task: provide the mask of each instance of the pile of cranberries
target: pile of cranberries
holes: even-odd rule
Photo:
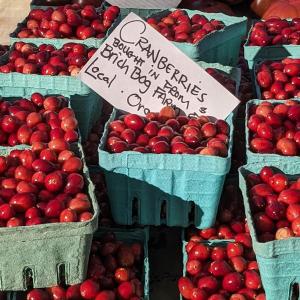
[[[151,25],[155,29],[159,32],[170,41],[191,43],[195,44],[202,40],[207,35],[215,31],[223,29],[226,25],[221,21],[215,19],[209,20],[203,15],[195,14],[191,17],[183,10],[177,9],[165,17],[160,20],[156,20],[155,18],[148,18],[147,23]]]
[[[292,100],[287,100],[285,103],[275,104],[268,102],[263,102],[258,105],[253,105],[250,109],[250,116],[247,125],[250,131],[250,150],[257,153],[272,153],[287,156],[296,156],[300,154],[300,102]]]
[[[84,44],[68,43],[64,44],[62,48],[57,50],[54,46],[43,44],[37,47],[35,45],[22,42],[14,43],[13,49],[9,55],[8,61],[4,64],[0,66],[0,73],[5,73],[16,72],[26,74],[37,74],[55,76],[55,75],[76,76],[80,70],[93,55],[97,49],[91,48],[87,48]]]
[[[93,5],[87,5],[82,8],[77,4],[61,6],[54,9],[52,8],[47,8],[46,10],[40,9],[32,9],[27,17],[27,21],[17,34],[17,37],[22,38],[37,38],[37,37],[50,39],[57,38],[64,38],[85,40],[92,37],[100,38],[104,38],[108,29],[109,29],[119,14],[120,9],[116,6],[111,6],[100,13],[95,8]]]
[[[260,21],[255,24],[250,34],[249,46],[266,46],[287,44],[300,45],[300,18],[295,18],[290,21],[285,19],[277,18],[273,17],[265,21]]]
[[[270,167],[263,167],[259,174],[250,173],[247,177],[247,182],[249,190],[249,202],[253,216],[256,231],[260,242],[264,242],[289,238],[295,236],[300,236],[300,178],[289,179],[288,176],[281,172]]]
[[[229,242],[226,246],[217,244],[213,246],[206,245],[196,240],[190,240],[185,247],[187,253],[186,272],[186,277],[181,277],[178,282],[179,290],[184,299],[197,300],[245,300],[249,299],[264,300],[266,299],[263,291],[257,263],[254,257],[247,257],[244,250],[251,247],[251,245],[237,242]]]
[[[298,98],[300,97],[300,59],[286,58],[280,61],[269,61],[262,63],[259,67],[256,75],[256,79],[259,86],[261,90],[262,99],[270,99],[283,100],[295,97]]]
[[[186,116],[176,116],[174,110],[170,107],[165,107],[158,113],[148,113],[145,118],[134,114],[123,115],[119,119],[112,121],[109,125],[109,132],[106,147],[111,153],[119,153],[125,151],[135,151],[143,153],[154,153],[159,154],[163,153],[182,154],[199,154],[226,157],[228,153],[227,145],[229,140],[229,126],[225,121],[221,120],[214,121],[204,115],[197,118],[189,118]]]
[[[100,241],[94,241],[92,247],[89,262],[87,279],[80,284],[67,287],[56,286],[48,289],[34,289],[27,293],[26,300],[50,300],[55,299],[78,300],[115,300],[119,299],[126,300],[141,300],[143,295],[143,286],[141,282],[143,263],[143,247],[140,243],[136,242],[130,244],[118,241],[113,233],[108,233],[101,238]]]
[[[68,143],[77,142],[79,137],[77,127],[78,123],[72,109],[67,107],[68,102],[63,96],[43,96],[38,93],[31,94],[31,101],[24,98],[14,101],[0,100],[0,146],[15,146],[19,144],[23,144],[32,145],[42,143],[47,143],[56,139],[62,139]]]
[[[0,223],[1,227],[29,226],[41,224],[45,223],[86,221],[92,218],[91,205],[88,195],[84,193],[84,178],[82,174],[83,165],[82,160],[71,151],[68,143],[62,139],[56,139],[41,147],[33,150],[13,150],[6,156],[0,156]]]

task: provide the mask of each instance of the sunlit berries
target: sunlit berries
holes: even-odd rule
[[[250,132],[249,142],[251,151],[258,153],[272,153],[284,156],[295,156],[299,155],[300,137],[300,130],[299,126],[300,116],[300,103],[296,101],[291,100],[279,104],[267,102],[262,102],[261,104],[250,107],[250,116],[247,125]]]
[[[257,83],[261,90],[261,99],[272,99],[283,100],[295,97],[299,99],[300,91],[300,59],[294,58],[286,58],[280,61],[266,61],[259,65],[257,69],[256,78]]]
[[[300,222],[300,198],[299,179],[297,178],[290,179],[287,175],[270,167],[267,166],[262,168],[259,174],[249,174],[247,178],[248,186],[249,201],[256,231],[261,242],[265,242],[276,239],[284,239],[296,236],[300,236],[299,226]]]
[[[27,17],[26,22],[17,32],[17,37],[22,38],[37,38],[37,37],[50,39],[59,38],[79,39],[83,40],[94,37],[95,38],[104,38],[108,29],[109,29],[119,14],[120,9],[116,6],[111,6],[102,11],[96,10],[94,6],[90,5],[86,5],[82,8],[76,4],[70,5],[60,6],[56,8],[40,9],[32,9]]]
[[[22,42],[16,42],[13,46],[7,61],[0,66],[0,73],[7,73],[16,72],[26,74],[37,74],[51,76],[70,76],[68,75],[74,76],[78,75],[79,71],[92,56],[95,53],[96,49],[87,47],[83,44],[69,43],[64,44],[62,48],[58,49],[51,45],[43,44],[39,46]]]
[[[39,144],[44,144],[57,139],[63,140],[70,143],[77,142],[79,137],[78,128],[78,123],[73,110],[69,108],[67,99],[61,96],[44,96],[38,93],[32,94],[30,99],[21,98],[14,101],[7,101],[4,97],[0,102],[0,145],[7,146],[15,146],[19,144],[25,144],[35,146]]]
[[[159,20],[155,18],[148,18],[146,22],[159,32],[165,37],[169,40],[177,42],[185,42],[194,44],[202,40],[206,36],[211,33],[215,31],[223,29],[225,26],[223,22],[215,19],[209,20],[204,16],[199,14],[195,14],[191,17],[183,10],[177,9],[179,10],[175,10],[168,15]]]
[[[165,153],[180,154],[197,154],[219,156],[224,157],[228,156],[229,131],[229,126],[225,121],[221,120],[216,121],[204,116],[197,118],[189,118],[185,116],[180,116],[176,117],[175,112],[171,107],[165,107],[158,113],[149,113],[146,117],[142,117],[135,114],[130,114],[123,116],[113,121],[109,124],[109,131],[106,144],[107,150],[113,153],[120,153],[124,151],[134,151],[144,153],[152,153],[161,154]]]

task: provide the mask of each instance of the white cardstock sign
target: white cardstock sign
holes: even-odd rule
[[[178,113],[183,111],[188,116],[210,115],[220,119],[225,119],[239,103],[238,99],[206,72],[149,25],[136,15],[131,12],[110,35],[84,67],[79,74],[81,80],[114,106],[119,109],[132,113],[144,115],[150,112],[156,112],[166,105],[175,107]]]
[[[151,9],[160,8],[174,8],[178,6],[181,1],[182,0],[110,0],[106,1],[108,2],[112,5],[116,5],[122,8],[153,8]]]

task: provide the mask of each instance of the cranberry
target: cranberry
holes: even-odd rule
[[[29,300],[49,300],[51,299],[49,294],[45,291],[41,289],[33,289],[32,291],[28,292],[26,299]]]
[[[295,204],[300,202],[300,190],[291,189],[287,189],[285,190],[284,190],[279,194],[278,201],[285,202],[283,203],[290,204]]]
[[[197,284],[198,288],[202,289],[211,294],[212,293],[216,292],[219,286],[219,283],[217,279],[213,276],[204,276],[199,279]],[[181,291],[179,292],[184,296]]]
[[[118,287],[118,293],[121,298],[126,299],[130,299],[131,295],[132,297],[134,293],[134,288],[131,282],[122,282]]]
[[[210,264],[209,272],[214,276],[217,277],[224,277],[224,276],[232,271],[232,269],[226,261],[218,260],[220,261],[215,261]]]
[[[275,192],[279,193],[285,189],[287,188],[288,184],[288,178],[283,174],[278,173],[269,178],[269,184]]]
[[[237,292],[243,287],[244,281],[244,280],[241,274],[237,272],[233,272],[224,276],[222,283],[223,288],[227,291],[233,293]]]
[[[96,282],[90,279],[86,279],[80,286],[80,293],[82,297],[82,298],[90,300],[90,299],[94,299],[97,295],[100,289],[99,284]]]
[[[239,243],[229,243],[227,246],[227,256],[230,258],[237,256],[242,256],[244,250],[242,245]]]
[[[245,284],[247,288],[256,290],[260,289],[262,285],[261,282],[260,276],[258,274],[255,270],[248,270],[244,272],[245,280]]]
[[[204,260],[208,259],[208,258],[210,254],[210,249],[206,246],[202,244],[197,244],[199,245],[195,245],[191,250],[189,254],[189,259],[195,259]]]

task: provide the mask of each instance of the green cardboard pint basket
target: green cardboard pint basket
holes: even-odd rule
[[[196,14],[205,15],[209,20],[216,19],[224,22],[225,26],[222,30],[215,31],[209,34],[196,44],[187,43],[171,42],[194,61],[204,61],[210,63],[219,63],[225,65],[236,66],[238,59],[240,46],[242,41],[242,37],[246,34],[247,22],[247,17],[234,17],[219,13],[206,13],[201,11],[184,9],[190,17]],[[171,9],[147,16],[159,20],[167,15],[176,9]]]
[[[300,284],[300,263],[299,259],[300,253],[300,238],[296,237],[283,240],[278,240],[262,243],[258,241],[257,234],[255,229],[253,217],[250,208],[248,190],[246,180],[246,176],[250,173],[254,173],[258,174],[262,168],[267,165],[264,163],[255,163],[251,164],[247,164],[239,169],[239,177],[240,187],[242,191],[247,221],[252,239],[253,244],[253,248],[255,252],[259,266],[262,281],[266,294],[267,300],[291,300],[292,290],[294,283]],[[269,166],[277,168],[286,174],[293,178],[300,178],[300,162],[291,164],[291,163],[283,161],[274,161],[267,164]]]
[[[106,141],[108,137],[109,123],[117,117],[118,113],[115,109],[105,127],[99,147],[99,165],[104,170],[113,218],[116,223],[124,225],[131,225],[135,223],[143,225],[153,225],[157,226],[163,224],[186,227],[192,224],[200,228],[207,228],[214,224],[221,194],[226,175],[230,171],[231,160],[233,131],[232,114],[226,119],[230,126],[230,139],[228,147],[228,157],[223,157],[181,154],[145,154],[129,151],[116,154],[112,154],[106,151]]]
[[[83,171],[85,182],[85,186],[91,202],[94,215],[91,220],[84,222],[62,223],[53,223],[31,226],[23,226],[11,228],[0,228],[0,290],[9,290],[13,291],[22,290],[26,290],[28,282],[32,282],[33,288],[51,287],[59,284],[62,279],[68,284],[76,284],[82,282],[85,278],[87,270],[88,259],[94,232],[96,231],[98,224],[99,209],[94,193],[94,187],[89,177],[89,173],[86,166],[81,145],[76,144],[73,149],[82,159],[84,163]],[[2,150],[0,155],[7,155],[11,150]]]

